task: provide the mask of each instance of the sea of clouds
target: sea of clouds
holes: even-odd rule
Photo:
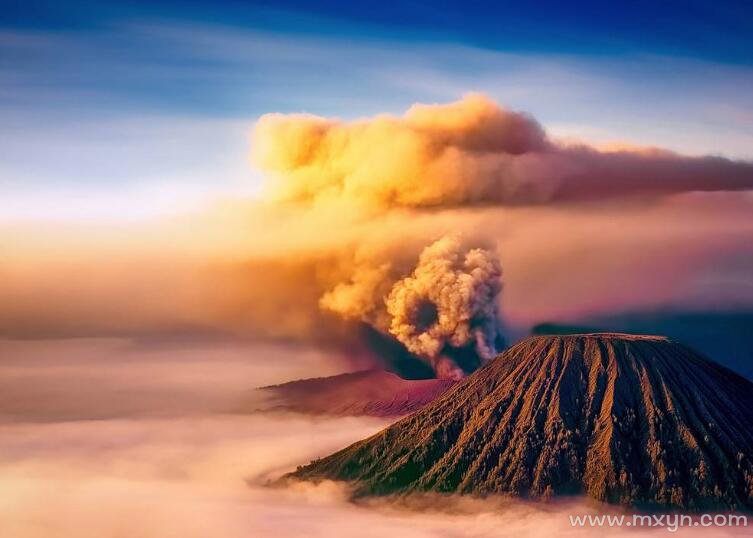
[[[3,341],[0,383],[3,395],[0,424],[0,535],[16,538],[224,537],[471,537],[630,534],[629,528],[573,529],[568,514],[600,513],[604,509],[580,498],[545,505],[500,499],[477,500],[448,496],[352,503],[345,486],[330,482],[270,488],[268,482],[299,465],[379,431],[388,420],[362,417],[317,417],[253,412],[252,386],[296,377],[316,360],[315,352],[291,347],[232,343],[163,342],[146,344],[114,339],[80,339],[37,342]],[[736,529],[689,529],[680,533],[735,534]],[[278,357],[276,361],[247,361],[254,353]]]

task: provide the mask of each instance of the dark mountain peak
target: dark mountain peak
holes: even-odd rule
[[[565,494],[585,494],[603,501],[647,507],[671,507],[692,509],[753,508],[753,384],[729,370],[664,337],[605,333],[531,337],[517,344],[422,409],[372,437],[301,468],[289,476],[302,479],[332,479],[352,481],[357,495],[404,493],[419,491],[455,492],[482,495],[502,493],[534,498]]]
[[[304,379],[258,389],[266,398],[262,409],[290,411],[311,414],[350,416],[368,415],[372,416],[393,417],[405,416],[430,402],[451,387],[457,381],[449,379],[436,379],[406,380],[393,373],[382,370],[368,370],[320,378]]]

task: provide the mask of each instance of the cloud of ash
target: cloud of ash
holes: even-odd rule
[[[740,190],[753,188],[753,163],[733,161],[718,157],[688,157],[655,148],[636,149],[625,146],[603,150],[585,145],[563,145],[550,140],[535,119],[501,107],[484,96],[472,94],[457,102],[443,105],[414,105],[401,117],[382,115],[349,123],[312,116],[270,114],[259,119],[254,136],[254,157],[259,166],[272,177],[268,190],[275,199],[312,205],[351,205],[378,210],[479,205],[521,205],[701,191]]]
[[[502,315],[505,327],[524,333],[537,322],[578,320],[594,314],[663,309],[749,309],[753,304],[753,262],[748,245],[753,244],[753,199],[750,192],[696,192],[750,187],[750,164],[717,158],[685,157],[662,151],[616,147],[601,149],[552,141],[530,117],[501,108],[481,96],[471,96],[451,105],[413,106],[404,117],[383,116],[351,122],[292,115],[265,115],[256,128],[254,154],[269,180],[268,197],[260,200],[228,200],[203,212],[152,222],[121,226],[0,224],[0,335],[9,338],[91,337],[147,338],[189,334],[291,344],[338,358],[350,356],[350,370],[385,366],[407,377],[453,376],[472,370],[498,348]],[[317,360],[306,378],[330,372]],[[504,267],[505,291],[500,293],[500,267]]]
[[[497,299],[500,292],[502,271],[498,257],[492,251],[481,248],[465,248],[458,236],[445,236],[423,249],[414,268],[410,274],[396,280],[391,278],[391,266],[389,262],[370,264],[364,262],[358,265],[350,281],[339,284],[323,296],[320,302],[322,307],[348,318],[359,319],[374,325],[377,329],[396,338],[412,353],[427,360],[439,377],[458,378],[478,367],[478,360],[489,360],[495,356],[502,343],[501,320]],[[470,349],[471,360],[459,365],[457,350]]]

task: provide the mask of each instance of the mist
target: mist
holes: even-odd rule
[[[578,498],[541,504],[505,499],[478,499],[432,496],[400,501],[389,499],[353,503],[346,485],[329,482],[270,487],[269,482],[300,465],[377,432],[389,423],[386,419],[313,417],[291,414],[228,412],[222,407],[233,401],[244,401],[244,392],[255,384],[299,374],[294,369],[316,359],[316,355],[299,356],[301,350],[256,348],[258,354],[279,353],[276,369],[252,359],[250,347],[225,345],[201,346],[190,351],[178,344],[91,340],[13,343],[3,347],[3,369],[0,376],[17,394],[44,395],[46,402],[0,417],[0,531],[15,538],[91,538],[126,536],[158,537],[171,536],[197,537],[300,536],[344,537],[357,536],[460,537],[535,536],[631,533],[629,529],[603,528],[595,529],[571,528],[568,514],[621,513]],[[742,533],[732,529],[700,529],[704,536]],[[113,396],[142,403],[136,409],[112,401]],[[48,390],[53,387],[75,387],[79,400],[66,391]],[[110,411],[94,415],[81,413],[98,409]],[[61,415],[55,407],[69,410]],[[71,412],[78,400],[78,413]],[[695,534],[696,528],[681,532]]]

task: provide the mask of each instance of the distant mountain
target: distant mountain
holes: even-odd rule
[[[622,332],[659,335],[665,335],[674,340],[690,346],[723,365],[753,381],[753,311],[693,311],[689,312],[675,311],[638,311],[618,314],[604,315],[585,318],[574,324],[544,323],[534,326],[531,330],[531,334],[570,334],[600,332]]]
[[[269,409],[284,410],[315,414],[340,415],[365,415],[387,417],[399,417],[413,412],[432,401],[456,383],[453,379],[442,379],[406,380],[393,373],[382,370],[370,370],[327,377],[301,380],[257,389],[265,395],[265,407]]]
[[[302,467],[287,477],[298,479],[333,479],[353,482],[355,496],[425,491],[452,492],[481,495],[500,493],[536,498],[567,494],[585,494],[599,500],[647,508],[720,509],[752,509],[753,501],[753,384],[735,373],[666,338],[617,334],[587,334],[583,335],[531,337],[515,345],[425,407],[370,438]]]

